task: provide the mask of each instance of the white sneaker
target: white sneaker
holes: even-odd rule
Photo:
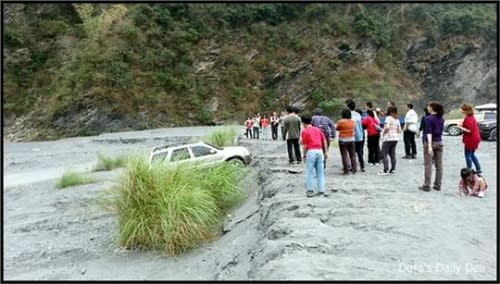
[[[477,195],[477,197],[482,198],[484,197],[484,192],[479,192]]]
[[[380,170],[377,174],[381,176],[386,176],[390,174],[388,172],[384,172],[383,169],[381,172]]]

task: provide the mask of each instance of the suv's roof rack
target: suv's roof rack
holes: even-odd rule
[[[154,147],[152,150],[152,152],[155,152],[161,150],[166,149],[172,145],[162,145],[160,146]]]
[[[174,147],[185,145],[189,145],[199,143],[197,142],[193,143],[179,143],[167,144],[159,146],[153,148],[152,152],[154,152],[162,150],[169,148]]]

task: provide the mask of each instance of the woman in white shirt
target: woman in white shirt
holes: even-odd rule
[[[405,149],[405,156],[403,156],[403,159],[416,159],[417,151],[416,147],[415,136],[418,131],[418,117],[417,113],[413,109],[413,104],[407,104],[407,112],[405,116],[405,124],[403,130],[403,134]]]

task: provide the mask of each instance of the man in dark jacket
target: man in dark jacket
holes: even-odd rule
[[[300,136],[301,124],[301,120],[298,114],[298,108],[294,106],[289,106],[287,109],[288,114],[284,120],[284,124],[285,134],[287,142],[287,148],[289,159],[289,163],[293,163],[296,160],[299,165],[302,161],[302,158],[300,148],[299,140]],[[295,154],[295,160],[294,158],[294,153]]]

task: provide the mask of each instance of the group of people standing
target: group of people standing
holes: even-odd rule
[[[350,98],[345,103],[346,108],[341,111],[341,118],[335,123],[318,108],[313,111],[313,115],[305,115],[299,116],[299,109],[293,106],[289,106],[286,113],[277,118],[276,133],[272,138],[277,141],[277,128],[281,125],[283,139],[287,141],[287,148],[289,164],[306,162],[306,193],[308,197],[314,196],[313,189],[313,177],[316,176],[319,195],[327,195],[324,186],[324,172],[328,155],[328,150],[332,139],[338,138],[338,143],[342,161],[342,175],[355,174],[359,171],[365,172],[365,163],[363,158],[364,144],[366,137],[368,152],[368,163],[378,165],[382,160],[383,166],[377,175],[386,176],[396,173],[397,158],[395,149],[402,131],[405,148],[405,155],[402,159],[417,159],[416,139],[422,134],[424,165],[424,183],[417,188],[424,191],[430,191],[433,165],[435,169],[435,177],[431,188],[437,191],[441,190],[443,170],[442,160],[443,156],[443,146],[442,137],[444,125],[444,108],[438,101],[430,101],[424,109],[425,114],[420,120],[411,103],[406,105],[407,110],[402,124],[395,102],[389,101],[387,105],[387,112],[375,111],[371,102],[366,102],[364,110],[356,109],[356,103]],[[482,178],[480,165],[475,153],[480,140],[478,127],[473,115],[473,107],[469,104],[465,104],[461,106],[465,116],[462,126],[465,158],[466,162],[466,168],[462,169],[459,189],[461,194],[482,197],[487,187],[485,180]],[[477,170],[472,170],[472,163]],[[247,123],[247,136],[249,127]],[[266,123],[261,123],[263,128]],[[302,144],[302,154],[300,144]]]
[[[260,135],[262,132],[262,140],[269,140],[269,131],[271,128],[271,136],[272,140],[277,140],[278,136],[278,127],[282,118],[277,116],[276,112],[273,112],[269,118],[265,114],[261,116],[260,112],[253,116],[248,116],[245,122],[246,130],[245,134],[247,138],[252,139],[260,139]]]

